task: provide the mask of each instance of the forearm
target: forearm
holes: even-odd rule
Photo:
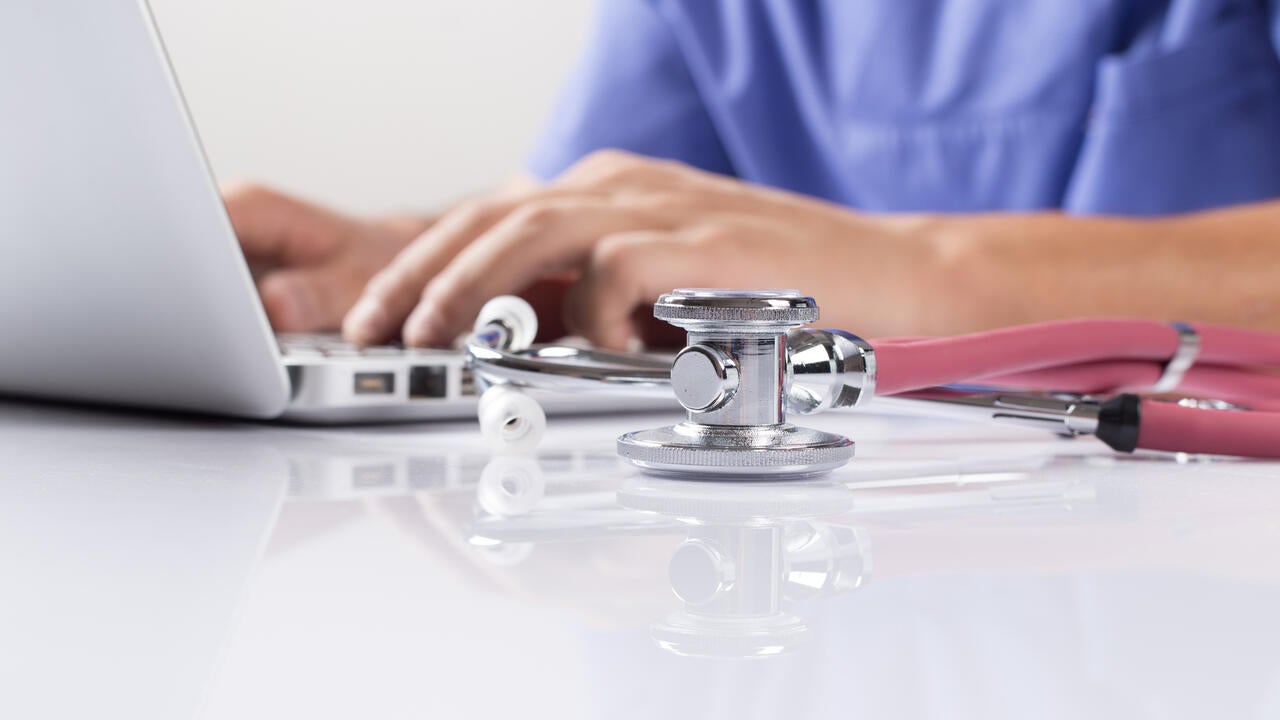
[[[1080,316],[1122,316],[1208,322],[1280,330],[1280,242],[1280,203],[1268,203],[1174,217],[1143,219],[1073,217],[1055,213],[936,217],[919,222],[928,257],[918,288],[929,297],[927,317],[921,317],[921,332],[950,334],[1023,323]]]

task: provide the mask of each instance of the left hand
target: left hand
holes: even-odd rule
[[[610,151],[589,156],[547,186],[519,194],[474,201],[446,216],[371,280],[359,305],[378,311],[348,314],[343,326],[348,339],[363,343],[383,342],[399,334],[413,346],[446,345],[469,327],[484,302],[497,295],[518,293],[547,278],[569,277],[564,316],[568,329],[607,349],[626,349],[638,335],[632,312],[677,287],[794,288],[818,297],[824,308],[823,324],[874,335],[916,330],[917,279],[926,249],[912,219],[867,216],[804,196],[756,186],[675,163]]]
[[[257,185],[238,183],[223,187],[224,205],[251,270],[272,327],[279,332],[316,332],[336,329],[370,277],[430,225],[429,219],[408,216],[365,218],[350,216]]]

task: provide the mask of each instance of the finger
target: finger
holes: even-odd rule
[[[350,282],[341,282],[336,268],[325,266],[277,270],[265,275],[258,283],[259,293],[273,329],[282,332],[309,332],[326,331],[338,327],[345,309],[353,299],[354,292],[344,292],[343,289],[352,287]]]
[[[410,345],[440,345],[448,343],[469,325],[485,300],[499,295],[519,292],[537,279],[582,267],[592,247],[601,237],[621,232],[668,227],[673,221],[653,211],[640,210],[598,199],[574,199],[528,204],[511,214],[463,251],[428,284],[417,307],[404,323],[403,336]]]
[[[330,249],[335,239],[350,222],[347,218],[323,208],[258,185],[238,183],[222,187],[223,201],[234,231],[247,258],[251,261],[285,265],[306,263],[317,259]]]
[[[448,213],[399,253],[388,266],[374,275],[342,322],[343,335],[347,340],[360,344],[376,344],[393,338],[403,320],[411,310],[423,285],[468,242],[500,219],[508,203],[469,202]]]
[[[396,256],[390,264],[371,279],[360,298],[342,323],[344,336],[351,342],[370,345],[396,337],[409,314],[418,303],[425,285],[449,264],[458,253],[517,208],[535,202],[582,195],[580,191],[539,188],[465,203],[444,216],[429,229]]]
[[[609,236],[597,245],[581,278],[569,291],[566,322],[571,331],[606,349],[629,350],[638,340],[637,311],[652,305],[658,296],[678,287],[704,287],[714,283],[707,275],[714,265],[703,250],[674,234],[665,232],[630,232]]]

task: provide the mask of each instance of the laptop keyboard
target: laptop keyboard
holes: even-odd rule
[[[277,337],[282,355],[287,359],[359,358],[364,357],[384,357],[438,355],[455,355],[456,351],[432,349],[406,348],[398,344],[375,346],[359,346],[345,342],[336,334],[292,334],[280,333]]]

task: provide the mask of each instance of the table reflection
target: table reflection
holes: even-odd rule
[[[785,654],[803,646],[811,633],[804,616],[805,603],[854,591],[872,578],[872,536],[860,518],[879,525],[984,509],[1006,515],[1010,512],[1078,511],[1098,498],[1091,484],[1069,479],[1033,479],[1022,458],[1003,467],[989,463],[957,485],[955,476],[925,473],[898,477],[882,468],[873,477],[843,484],[834,479],[780,482],[709,482],[650,477],[615,469],[617,491],[547,494],[549,481],[537,462],[527,458],[496,457],[480,472],[471,521],[459,525],[473,548],[513,571],[541,545],[575,544],[599,552],[605,539],[662,535],[662,541],[626,545],[621,555],[633,561],[641,546],[649,553],[647,567],[655,567],[654,554],[664,557],[666,586],[680,607],[651,622],[651,635],[657,646],[677,655],[705,657],[767,657]],[[618,586],[582,587],[585,596],[626,590]],[[574,551],[558,548],[555,557],[571,563]]]
[[[1275,465],[1083,453],[1078,443],[942,441],[893,436],[825,480],[779,483],[690,482],[644,477],[618,463],[606,442],[589,445],[568,435],[535,458],[490,457],[464,427],[447,437],[413,428],[319,431],[13,407],[0,424],[0,568],[10,580],[0,604],[0,716],[69,718],[147,698],[134,717],[188,717],[218,664],[223,665],[211,717],[244,717],[267,705],[278,715],[348,715],[362,703],[453,716],[511,715],[535,697],[573,696],[567,717],[676,717],[705,706],[746,717],[895,715],[1036,716],[1050,697],[1061,716],[1171,716],[1269,717],[1280,707],[1277,602],[1280,492]]]

